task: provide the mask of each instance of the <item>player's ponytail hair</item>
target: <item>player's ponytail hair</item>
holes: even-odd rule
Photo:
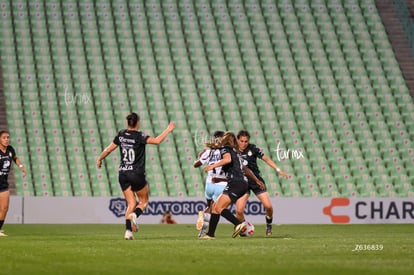
[[[210,138],[210,141],[205,143],[205,146],[212,149],[216,149],[221,147],[220,143],[220,139],[224,136],[225,132],[220,130],[218,130],[214,132],[213,137]]]
[[[126,118],[128,126],[129,127],[136,127],[137,123],[140,121],[140,117],[137,115],[139,114],[137,114],[133,112],[134,113],[129,114]]]
[[[235,135],[231,132],[226,132],[221,139],[221,141],[219,142],[214,144],[210,144],[209,148],[216,149],[223,147],[224,146],[228,146],[237,150],[238,148],[237,140]]]
[[[232,132],[226,132],[223,137],[221,141],[222,146],[228,146],[234,148],[234,149],[238,149],[238,146],[237,139],[234,133]]]

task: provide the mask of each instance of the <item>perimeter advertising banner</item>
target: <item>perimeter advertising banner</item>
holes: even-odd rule
[[[414,198],[271,198],[274,210],[274,224],[358,224],[381,223],[414,223]],[[6,223],[55,223],[59,224],[84,223],[123,223],[126,204],[124,198],[82,197],[12,197]],[[148,208],[140,219],[140,223],[147,224],[155,224],[160,222],[162,214],[166,211],[171,211],[178,223],[189,224],[195,223],[198,211],[203,210],[206,205],[204,198],[167,198],[151,198]],[[245,214],[248,221],[258,224],[265,223],[264,216],[265,211],[261,203],[255,199],[251,199],[246,207]],[[220,222],[226,222],[223,217]]]

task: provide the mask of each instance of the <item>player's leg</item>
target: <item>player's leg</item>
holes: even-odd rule
[[[236,218],[242,222],[246,221],[245,220],[244,213],[245,207],[247,203],[249,197],[249,193],[247,193],[244,195],[236,201]]]
[[[222,193],[227,184],[228,183],[223,184],[219,183],[212,184],[212,182],[209,187],[209,191],[207,194],[207,188],[206,191],[206,197],[213,198],[209,200],[211,203],[209,207],[205,210],[203,218],[204,218],[204,221],[202,229],[200,231],[199,237],[205,235],[211,218],[211,211],[215,202],[217,201],[219,197]]]
[[[265,220],[266,218],[266,226],[267,224],[266,231],[266,235],[272,235],[272,231],[273,213],[273,209],[268,192],[267,191],[256,195],[257,197],[263,205],[265,209],[266,213]]]
[[[137,218],[144,212],[148,204],[149,196],[149,186],[145,174],[141,173],[132,173],[129,178],[131,183],[131,189],[134,194],[134,196],[138,197],[138,203],[132,211],[128,217],[131,222],[132,226],[132,231],[137,232],[138,228]]]
[[[213,216],[214,214],[218,215],[218,214],[222,216],[235,225],[235,229],[232,236],[233,238],[239,235],[240,232],[245,228],[245,224],[243,223],[234,216],[228,208],[228,206],[237,201],[242,195],[245,191],[240,193],[236,195],[238,192],[237,188],[233,188],[235,189],[226,189],[226,192],[223,192],[219,197],[215,205],[212,213],[211,220],[213,220]],[[229,194],[231,194],[231,198],[230,196]]]
[[[7,236],[3,231],[2,228],[3,225],[8,211],[9,206],[9,202],[10,194],[8,190],[1,192],[0,193],[0,237]]]
[[[212,196],[214,192],[213,185],[213,184],[207,181],[206,180],[205,189],[205,196],[207,203],[207,207],[204,211],[200,211],[198,212],[198,216],[196,224],[196,229],[200,231],[199,236],[200,238],[203,234],[203,228],[208,226],[208,220],[206,225],[206,215],[206,214],[211,212],[211,204],[213,199]],[[208,217],[210,214],[207,215]]]
[[[132,225],[130,217],[136,207],[136,198],[134,193],[131,189],[130,185],[128,188],[123,191],[124,196],[127,203],[127,208],[125,214],[126,223],[125,226],[126,226],[125,239],[130,240],[134,239],[133,238],[132,231]]]
[[[214,184],[211,183],[208,189],[209,190],[208,194],[206,188],[206,198],[207,196],[213,199],[209,200],[212,202],[210,206],[204,213],[203,218],[204,222],[202,227],[199,233],[199,237],[201,237],[205,235],[207,231],[211,217],[211,212],[216,202],[226,186],[227,182],[226,184],[222,184],[218,183]]]
[[[225,194],[222,194],[213,205],[212,212],[211,210],[211,215],[209,227],[207,234],[202,238],[204,238],[208,239],[209,238],[214,238],[216,229],[219,221],[221,212],[227,207],[231,204],[231,200],[229,196]]]
[[[137,220],[140,215],[144,212],[148,204],[149,200],[149,186],[146,182],[144,186],[139,190],[135,192],[137,197],[138,197],[138,204],[134,210],[132,214],[131,212],[130,219],[132,224],[132,228],[134,232],[138,232],[138,224]]]
[[[149,200],[149,187],[147,183],[143,188],[136,192],[138,199],[139,203],[135,211],[138,217],[144,212],[147,207]]]

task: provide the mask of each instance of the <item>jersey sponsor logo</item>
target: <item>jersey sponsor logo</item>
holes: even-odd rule
[[[221,155],[214,154],[210,157],[209,162],[209,164],[213,164],[221,160]]]
[[[129,171],[133,170],[133,166],[131,165],[124,165],[126,166],[121,166],[119,169],[119,171]]]
[[[120,142],[123,143],[131,143],[135,144],[135,140],[134,139],[130,139],[120,136],[119,139]]]
[[[7,160],[3,162],[3,166],[2,169],[5,170],[9,168],[11,163],[9,160]]]

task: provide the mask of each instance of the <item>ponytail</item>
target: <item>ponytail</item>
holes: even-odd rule
[[[126,118],[128,126],[129,127],[136,127],[137,123],[140,121],[140,117],[136,113],[133,113],[129,114]]]

